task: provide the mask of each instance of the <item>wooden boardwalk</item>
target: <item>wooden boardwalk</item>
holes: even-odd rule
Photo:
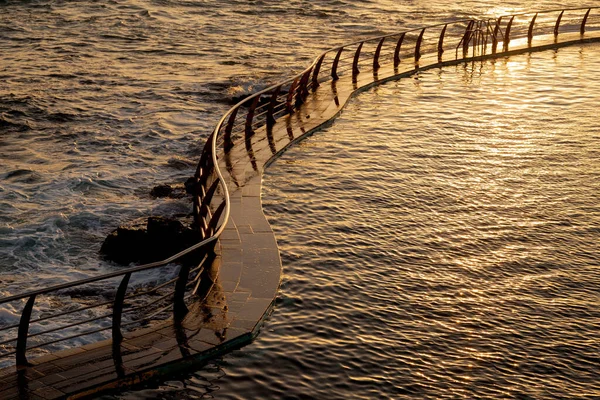
[[[457,60],[455,54],[424,54],[416,64],[413,59],[403,62],[398,66],[383,65],[375,70],[366,68],[358,74],[348,74],[337,79],[321,82],[291,114],[284,114],[272,124],[268,124],[256,129],[251,136],[219,154],[219,167],[224,174],[230,190],[231,213],[216,249],[217,256],[210,272],[215,282],[205,302],[193,304],[183,321],[166,320],[127,334],[120,343],[115,344],[110,340],[54,353],[31,361],[28,367],[11,367],[0,370],[0,399],[48,399],[93,397],[108,390],[125,388],[150,379],[155,379],[200,366],[210,359],[248,343],[256,336],[263,320],[267,316],[277,294],[281,276],[281,262],[275,237],[263,213],[260,196],[263,170],[287,148],[331,123],[351,97],[361,91],[391,80],[396,80],[422,70],[581,43],[600,41],[600,34],[596,31],[585,36],[577,34],[565,34],[558,43],[554,37],[536,37],[532,46],[526,40],[514,41],[510,50],[491,55],[461,58]]]

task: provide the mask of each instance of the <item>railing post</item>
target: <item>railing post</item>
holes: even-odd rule
[[[415,55],[414,53],[415,62],[418,62],[421,57],[421,53],[420,50],[424,34],[426,28],[423,28],[421,31],[416,43],[415,48]]]
[[[473,32],[473,28],[475,21],[471,19],[468,24],[465,30],[465,33],[462,39],[463,54],[463,58],[466,58],[468,54],[469,43],[470,43]]]
[[[305,74],[305,82],[303,86],[302,93],[302,98],[304,102],[308,97],[309,95],[308,85],[309,87],[310,76],[313,70],[313,67],[310,67]]]
[[[506,29],[504,39],[503,48],[503,52],[507,52],[509,48],[510,37],[510,33],[512,25],[514,18],[514,16],[511,16],[511,18],[508,23]]]
[[[131,272],[128,272],[123,278],[118,288],[113,305],[112,333],[113,344],[116,342],[120,342],[123,338],[123,336],[120,329],[121,327],[123,304],[126,292],[131,275]]]
[[[196,225],[200,226],[199,218],[200,212],[199,201],[205,193],[204,183],[208,180],[208,163],[207,159],[212,157],[212,138],[215,133],[214,130],[207,140],[203,149],[194,175],[191,179],[190,187],[193,197],[193,214]],[[187,181],[186,183],[186,189],[187,187]]]
[[[211,218],[209,222],[209,234],[212,235],[217,229],[217,224],[221,216],[225,206],[225,202],[222,202],[217,208]]]
[[[483,41],[483,37],[481,28],[482,22],[483,21],[477,21],[474,34],[475,40],[474,39],[473,50],[473,58],[477,55],[475,51],[480,50],[482,55],[483,51],[478,47],[480,47]]]
[[[319,86],[318,77],[323,60],[324,60],[325,54],[323,54],[318,60],[316,64],[313,72],[312,83],[313,91]]]
[[[292,103],[299,80],[297,76],[292,83],[289,89],[286,100],[286,109],[289,114],[293,113],[293,108]]]
[[[394,55],[394,68],[398,67],[400,63],[400,52],[403,41],[405,37],[405,32],[401,33],[395,48]]]
[[[185,304],[185,289],[188,281],[190,268],[190,264],[185,264],[181,266],[176,283],[175,288],[173,304],[173,311],[175,320],[181,320],[187,314],[189,310]]]
[[[580,30],[580,34],[584,36],[585,30],[586,23],[590,13],[591,9],[592,8],[589,8],[583,18]]]
[[[375,72],[380,68],[379,59],[382,47],[386,38],[384,36],[379,42],[374,55],[373,64],[373,71]]]
[[[209,142],[207,140],[207,144],[204,149],[196,172],[198,179],[196,188],[205,191],[205,186],[211,172],[212,162],[212,150]]]
[[[352,70],[352,79],[356,79],[357,74],[358,75],[360,71],[358,67],[358,63],[360,55],[364,42],[361,42],[358,46],[353,59]]]
[[[207,140],[205,144],[201,153],[201,157],[198,163],[195,174],[196,177],[201,178],[204,169],[209,165],[208,160],[211,156],[212,152],[212,138],[214,134],[214,130]]]
[[[27,361],[26,355],[28,332],[29,328],[29,324],[34,303],[35,303],[36,295],[30,296],[22,312],[19,325],[18,332],[16,351],[16,363],[17,367],[24,367],[29,365]]]
[[[444,51],[443,47],[443,43],[445,34],[447,27],[447,23],[443,28],[440,35],[438,43],[438,62],[441,62],[442,60],[442,56]]]
[[[196,225],[197,226],[199,226],[200,212],[200,194],[198,190],[199,177],[195,176],[191,178],[191,179],[193,191],[192,198],[193,196],[193,218]]]
[[[487,47],[489,39],[492,33],[491,25],[489,20],[488,19],[485,23],[486,27],[485,31],[483,47],[483,55],[487,54]]]
[[[302,76],[299,83],[298,91],[298,95],[296,99],[296,107],[298,107],[305,101],[308,96],[309,93],[307,88],[310,75],[311,71],[312,73],[312,68],[311,68],[305,72]]]
[[[224,148],[225,154],[229,152],[233,146],[233,142],[231,138],[232,131],[233,127],[239,107],[236,107],[231,113],[230,118],[229,116],[228,122],[225,128],[224,139]]]
[[[252,128],[252,124],[254,115],[256,108],[258,105],[261,95],[259,95],[255,97],[250,106],[246,117],[245,128],[245,137],[247,141],[248,139],[254,135],[254,131]]]
[[[339,77],[337,74],[337,69],[339,62],[340,57],[342,52],[344,48],[343,47],[339,49],[338,52],[335,57],[332,65],[331,76],[334,81],[339,79]]]
[[[498,40],[498,35],[502,18],[502,16],[500,16],[497,21],[494,29],[492,41],[492,54],[496,54],[497,50]]]
[[[274,108],[277,102],[277,98],[279,94],[281,89],[281,85],[279,85],[272,93],[270,101],[268,106],[266,119],[267,123],[268,126],[272,126],[275,122],[275,120],[273,116],[274,112]]]
[[[219,184],[219,180],[215,180],[208,190],[200,205],[201,215],[205,223],[207,217],[210,213],[210,204]],[[202,224],[205,225],[201,227],[202,231],[202,239],[209,237],[208,230],[208,225]]]
[[[559,33],[559,29],[560,23],[562,19],[564,13],[564,9],[559,15],[556,22],[554,29],[554,36],[557,37]]]
[[[487,43],[489,35],[490,30],[489,27],[489,22],[485,21],[486,22],[482,21],[481,24],[482,25],[481,32],[481,54],[482,56],[486,54],[487,50]],[[484,26],[485,24],[485,29],[483,28]]]
[[[536,13],[532,19],[528,30],[528,47],[531,47],[533,35],[533,31],[535,22],[538,15],[538,13]]]

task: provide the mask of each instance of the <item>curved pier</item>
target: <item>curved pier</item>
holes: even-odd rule
[[[247,343],[255,337],[276,296],[281,276],[281,263],[275,237],[263,213],[260,199],[263,170],[290,146],[331,123],[352,96],[375,85],[409,76],[421,70],[600,40],[600,8],[583,8],[504,16],[497,19],[464,20],[371,38],[328,50],[298,75],[249,97],[233,107],[224,115],[207,141],[193,179],[194,200],[193,213],[200,240],[198,244],[163,261],[126,269],[96,277],[12,296],[0,301],[22,311],[19,323],[0,327],[0,360],[13,359],[15,365],[0,370],[0,398],[78,398],[92,396],[107,390],[125,387],[202,364],[211,358]],[[85,305],[75,309],[50,312],[36,309],[36,299],[42,296],[68,296],[75,290],[93,290],[94,284],[101,281],[115,282],[113,297],[105,302]],[[187,259],[174,278],[157,286],[134,290],[130,286],[131,277]],[[105,334],[105,340],[81,346],[76,345],[82,336]],[[70,344],[71,349],[53,352],[53,347],[62,342]],[[39,349],[50,350],[48,354],[37,358]],[[96,328],[87,328],[93,322]]]

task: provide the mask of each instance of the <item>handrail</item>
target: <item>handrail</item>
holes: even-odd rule
[[[564,8],[554,9],[539,11],[540,15],[542,13],[552,13],[562,11],[575,11],[591,9],[596,9],[600,8],[600,7],[595,6],[597,7],[584,7]],[[507,14],[501,16],[501,17],[516,16],[521,16],[534,14],[536,12],[525,12],[521,13]]]
[[[206,257],[224,230],[230,215],[230,200],[227,184],[220,170],[214,167],[218,163],[217,153],[209,150],[216,147],[216,135],[212,135],[208,142],[208,151],[203,152],[205,163],[208,155],[210,160],[205,171],[199,168],[195,177],[197,182],[201,180],[201,172],[205,178],[210,174],[215,174],[216,178],[210,189],[202,188],[201,193],[197,190],[195,198],[202,197],[200,203],[204,206],[199,210],[193,210],[204,213],[196,218],[210,221],[202,226],[196,226],[204,239],[193,245],[163,260],[123,269],[117,271],[45,288],[33,290],[0,299],[0,305],[16,301],[28,299],[23,309],[19,323],[0,327],[0,332],[18,328],[17,336],[4,340],[0,344],[4,345],[16,342],[15,351],[0,352],[0,359],[16,354],[16,366],[27,366],[27,339],[61,331],[64,332],[70,328],[113,317],[111,326],[86,331],[73,335],[35,344],[30,349],[37,348],[111,329],[113,342],[118,344],[123,338],[120,327],[149,320],[144,317],[122,324],[121,320],[123,313],[129,313],[138,309],[150,307],[171,296],[173,297],[173,318],[182,319],[188,311],[184,303],[190,296],[184,293],[191,287],[195,294],[204,270],[201,264],[212,262],[213,257]],[[74,310],[60,311],[48,316],[31,319],[37,297],[114,278],[123,276],[113,302],[103,302],[91,306],[79,307]],[[173,291],[161,296],[156,300],[150,300],[142,306],[134,307],[123,311],[124,301],[142,295],[137,293],[126,297],[126,292],[132,274],[162,267],[179,260],[197,251],[202,251],[200,266],[192,269],[188,264],[181,267],[178,277],[141,293],[145,295],[158,294],[158,290],[171,283],[176,287]],[[100,315],[40,331],[29,333],[30,324],[77,314],[82,311],[103,308],[112,304],[112,312],[104,312]],[[215,213],[211,213],[210,204],[214,196],[217,182],[220,186],[223,200]],[[190,275],[196,272],[194,278],[189,282]]]
[[[227,157],[237,144],[244,146],[249,156],[253,157],[252,140],[259,129],[266,125],[267,136],[278,118],[293,114],[305,103],[310,91],[316,91],[322,82],[331,81],[334,93],[336,81],[342,76],[349,76],[354,81],[369,69],[359,66],[366,59],[372,67],[373,77],[377,81],[377,70],[385,66],[393,67],[396,75],[400,64],[406,61],[418,64],[424,54],[437,54],[438,64],[451,53],[447,49],[456,49],[454,61],[472,59],[489,54],[500,56],[508,52],[511,40],[526,37],[530,48],[536,27],[542,27],[556,38],[559,34],[561,20],[566,12],[577,12],[578,27],[569,26],[561,30],[584,35],[590,12],[600,7],[580,7],[511,14],[493,18],[465,19],[371,37],[328,49],[320,54],[303,70],[294,76],[270,86],[241,100],[223,114],[207,141],[193,178],[194,222],[203,240],[163,260],[41,289],[33,290],[0,299],[0,305],[21,300],[27,300],[18,324],[0,327],[0,332],[19,328],[17,337],[1,343],[17,342],[15,351],[0,354],[0,358],[16,354],[17,367],[26,365],[27,338],[40,336],[95,320],[113,317],[111,326],[86,332],[81,335],[112,329],[113,342],[121,340],[121,328],[137,321],[121,323],[121,315],[144,306],[137,306],[123,311],[124,302],[141,294],[126,295],[132,274],[166,266],[198,251],[202,251],[197,268],[181,267],[178,276],[142,293],[160,295],[149,304],[158,304],[172,296],[173,318],[180,319],[188,312],[184,301],[194,295],[206,269],[205,265],[213,262],[212,251],[230,219],[231,202],[228,184],[240,185],[232,170],[234,163]],[[60,311],[52,315],[31,320],[37,297],[117,277],[123,277],[112,301],[78,308],[72,311]],[[83,321],[71,322],[58,328],[29,334],[29,325],[95,308],[111,306],[113,311]],[[219,164],[219,155],[224,155],[230,180],[226,180]],[[559,12],[555,22],[547,26],[542,16]],[[36,348],[68,339],[60,338],[30,347]],[[157,291],[173,283],[174,290],[166,294]],[[517,17],[532,16],[525,24]],[[376,46],[375,50],[367,49],[365,44]],[[195,287],[191,294],[186,295],[185,290]],[[501,52],[495,49],[500,42],[503,46]],[[290,140],[294,139],[293,133],[288,129]],[[324,73],[329,65],[332,74]],[[277,152],[270,142],[273,155]],[[155,313],[163,312],[167,307],[163,307]],[[251,167],[258,169],[255,160]],[[462,46],[462,55],[457,54]],[[342,52],[349,56],[341,57]],[[263,95],[266,102],[261,103]],[[219,194],[220,202],[215,199]]]
[[[82,285],[96,282],[124,275],[130,273],[138,272],[165,266],[194,251],[218,239],[218,235],[215,235],[184,250],[164,260],[150,263],[113,272],[72,282],[57,285],[44,289],[34,290],[0,299],[0,304],[22,299],[28,298],[32,296],[45,294]]]

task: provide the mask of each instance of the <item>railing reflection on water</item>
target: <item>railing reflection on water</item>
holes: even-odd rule
[[[19,323],[0,326],[0,362],[13,356],[18,367],[27,365],[27,351],[72,341],[83,336],[109,331],[114,345],[123,339],[122,328],[138,326],[145,322],[168,314],[177,321],[182,319],[187,311],[186,301],[199,300],[210,290],[215,278],[210,271],[216,256],[215,246],[229,219],[230,209],[229,186],[243,186],[243,178],[236,175],[232,151],[240,145],[255,171],[260,170],[251,141],[263,127],[270,152],[274,155],[278,152],[272,132],[274,126],[286,116],[295,114],[322,85],[330,83],[334,101],[338,107],[336,82],[348,77],[356,89],[357,81],[370,72],[370,82],[378,82],[380,72],[386,67],[388,75],[399,74],[403,66],[415,70],[426,55],[428,65],[504,55],[511,51],[511,42],[522,41],[521,47],[533,48],[538,37],[546,43],[549,37],[559,44],[561,37],[579,33],[583,38],[587,30],[600,30],[599,7],[564,9],[502,16],[496,19],[480,19],[462,20],[370,38],[331,49],[323,53],[306,69],[292,78],[250,96],[234,106],[222,117],[206,143],[192,181],[194,221],[200,237],[199,243],[165,260],[74,282],[12,296],[0,300],[0,305],[20,305],[24,302]],[[36,300],[41,296],[63,296],[74,290],[93,289],[93,284],[104,281],[114,284],[115,290],[112,300],[47,314],[36,312]],[[127,294],[132,276],[160,268],[183,259],[187,261],[179,270],[177,277],[161,284]],[[296,140],[289,118],[285,127],[290,142]],[[226,180],[219,166],[219,156],[223,156],[228,176]],[[83,329],[92,323],[99,327]]]

